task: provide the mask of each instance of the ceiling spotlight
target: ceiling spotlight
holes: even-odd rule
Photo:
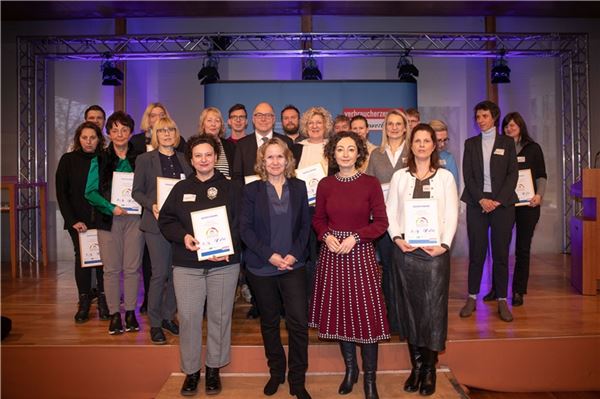
[[[505,58],[505,53],[504,51],[500,53],[500,56],[495,59],[491,71],[491,84],[497,84],[510,83],[510,76],[511,70],[508,66],[508,62]]]
[[[302,80],[322,80],[322,75],[318,67],[315,59],[310,55],[304,62],[302,73]]]
[[[214,83],[220,80],[220,76],[218,70],[218,65],[219,63],[218,58],[209,54],[207,58],[205,58],[203,65],[197,76],[200,83],[202,85]]]
[[[411,83],[417,83],[416,77],[418,77],[419,73],[418,69],[413,65],[412,57],[410,57],[408,52],[406,52],[405,55],[401,56],[399,60],[397,65],[398,71],[398,77],[400,82]]]
[[[116,67],[115,61],[110,59],[110,56],[104,56],[107,58],[101,63],[102,77],[102,85],[107,86],[121,86],[124,79],[124,75],[122,71]]]

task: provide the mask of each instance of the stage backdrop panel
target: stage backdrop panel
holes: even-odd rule
[[[313,106],[324,106],[334,117],[339,114],[344,113],[350,117],[359,114],[364,115],[369,121],[371,131],[369,140],[377,145],[381,140],[381,128],[385,114],[389,110],[395,108],[405,109],[412,107],[417,108],[417,85],[413,83],[407,83],[391,80],[380,80],[352,81],[247,81],[241,82],[233,81],[221,82],[205,85],[205,106],[213,106],[219,108],[226,120],[228,110],[233,104],[238,103],[244,104],[248,110],[249,120],[248,132],[252,132],[251,114],[255,106],[260,102],[266,101],[274,107],[277,119],[275,130],[281,133],[280,111],[288,104],[294,105],[302,112]]]

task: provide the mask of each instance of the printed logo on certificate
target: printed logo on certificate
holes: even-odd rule
[[[157,177],[157,205],[159,210],[161,209],[168,196],[173,188],[178,182],[183,179],[168,178],[162,177]]]
[[[221,206],[217,207],[193,212],[190,213],[195,238],[199,241],[198,260],[202,261],[215,256],[217,257],[234,254],[233,242],[231,236],[226,207]]]
[[[128,214],[141,214],[141,205],[136,202],[132,197],[132,190],[134,175],[134,173],[128,172],[113,172],[112,186],[111,191],[111,203],[117,205],[128,212]]]
[[[316,199],[317,187],[321,179],[325,178],[325,173],[321,164],[319,163],[300,169],[296,169],[296,177],[304,181],[306,185],[308,197],[308,203],[312,206],[316,204]]]
[[[93,267],[102,266],[102,262],[100,254],[98,239],[98,231],[95,229],[89,229],[85,232],[81,232],[78,234],[79,238],[80,253],[81,261],[81,267]]]
[[[515,206],[527,206],[535,194],[531,169],[523,169],[519,170],[518,179],[515,191],[518,197],[519,201]]]
[[[440,245],[440,237],[438,223],[438,212],[436,199],[413,199],[405,202],[404,213],[405,211],[405,239],[408,244],[418,247]]]

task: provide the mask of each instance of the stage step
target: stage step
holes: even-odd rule
[[[247,374],[225,373],[221,376],[223,388],[222,392],[218,395],[219,399],[261,398],[265,397],[262,392],[264,385],[268,379],[268,374]],[[342,373],[321,373],[317,374],[309,373],[307,377],[307,389],[313,398],[324,399],[339,399],[340,395],[336,392],[343,375]],[[401,397],[407,395],[403,390],[403,384],[408,375],[408,371],[404,372],[380,372],[377,376],[378,391],[381,399]],[[430,398],[449,399],[467,399],[468,395],[456,381],[450,370],[446,369],[438,369],[436,393]],[[181,399],[182,397],[179,392],[185,378],[183,373],[172,373],[169,377],[155,399]],[[352,393],[344,396],[344,398],[364,398],[362,383],[362,376]],[[283,384],[272,398],[277,399],[290,398],[287,384]],[[204,391],[204,374],[202,376],[197,394],[191,398],[207,397]]]

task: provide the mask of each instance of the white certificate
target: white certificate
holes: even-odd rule
[[[438,223],[437,199],[414,199],[406,201],[404,209],[405,221],[405,241],[409,244],[416,247],[440,245],[440,237]]]
[[[194,233],[194,237],[199,241],[198,260],[202,261],[214,256],[222,256],[235,254],[227,215],[227,211],[225,206],[221,206],[214,208],[192,212],[191,217]]]
[[[390,183],[383,183],[385,184],[381,184],[382,192],[383,190],[384,201],[387,201],[387,198],[389,193],[390,187]]]
[[[296,169],[296,177],[304,181],[306,185],[308,197],[308,202],[311,206],[316,204],[316,196],[318,183],[326,176],[322,166],[320,163],[319,163],[300,169]]]
[[[261,179],[259,175],[249,175],[244,177],[245,184],[248,184]]]
[[[535,194],[531,169],[523,169],[519,170],[518,179],[515,191],[517,195],[519,200],[516,206],[527,206]]]
[[[81,261],[81,267],[91,267],[102,266],[102,261],[100,255],[97,230],[95,229],[89,229],[85,232],[81,232],[78,234],[79,238],[80,253]]]
[[[169,178],[161,177],[157,177],[157,205],[160,210],[174,186],[182,179]]]
[[[128,214],[141,214],[141,206],[132,197],[132,190],[134,175],[132,172],[113,172],[111,196],[111,203],[117,205],[128,212]]]

